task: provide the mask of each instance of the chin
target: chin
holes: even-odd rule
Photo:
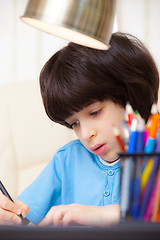
[[[107,154],[100,157],[105,161],[109,163],[112,163],[116,161],[117,159],[118,161],[119,156],[120,155],[116,154],[113,156],[114,155],[110,156],[109,153],[105,153]],[[106,157],[106,155],[107,155],[107,156]]]

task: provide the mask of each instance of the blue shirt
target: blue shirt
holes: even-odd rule
[[[107,166],[100,161],[99,157],[91,153],[83,146],[79,140],[74,140],[59,149],[55,154],[52,159],[33,183],[27,188],[26,188],[18,198],[18,200],[22,201],[29,206],[30,210],[26,217],[35,224],[38,224],[45,216],[51,207],[55,205],[64,205],[74,203],[86,205],[91,205],[102,206],[112,204],[119,204],[120,200],[120,163],[118,162],[112,166]]]

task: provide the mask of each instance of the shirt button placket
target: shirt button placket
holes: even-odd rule
[[[106,190],[104,192],[104,204],[106,205],[111,204],[111,194],[112,196],[111,190],[112,192],[113,178],[114,172],[111,168],[107,173],[108,181],[107,180],[108,183],[106,187]]]
[[[110,195],[110,192],[107,190],[104,191],[104,196],[107,197]]]
[[[111,176],[115,173],[114,172],[113,170],[109,170],[108,173],[109,176]]]

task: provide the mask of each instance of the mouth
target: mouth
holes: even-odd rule
[[[92,149],[93,153],[99,156],[104,154],[105,153],[107,148],[106,144],[97,144],[99,145],[95,145]]]

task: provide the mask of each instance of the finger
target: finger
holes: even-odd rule
[[[23,217],[24,218],[25,218],[30,209],[29,208],[26,204],[18,200],[15,200],[15,202],[19,209],[20,208],[21,209],[21,213]]]
[[[53,224],[53,206],[46,215],[45,217],[39,224],[40,227],[48,226]]]
[[[21,219],[17,216],[18,215],[12,212],[8,211],[7,211],[1,208],[0,209],[0,217],[1,221],[0,219],[1,224],[18,224],[18,225],[22,224]]]
[[[54,208],[53,223],[56,226],[61,226],[65,225],[63,226],[72,225],[77,225],[75,221],[74,220],[74,213],[76,205],[71,204],[69,205],[61,205],[57,206]]]
[[[10,211],[16,214],[21,214],[21,209],[18,207],[20,206],[18,206],[4,195],[2,194],[0,197],[0,207],[4,209],[5,210]]]
[[[73,225],[71,226],[75,225],[78,225],[78,221],[77,223],[74,217],[74,213],[72,212],[66,212],[66,214],[64,214],[63,221],[63,226]]]
[[[51,225],[58,226],[62,226],[62,221],[64,214],[64,206],[60,206],[62,205],[58,206],[55,206],[51,208],[45,217],[39,225],[40,226],[46,226]]]
[[[63,223],[63,218],[65,213],[65,209],[64,206],[57,206],[54,211],[53,217],[53,221],[52,221],[54,226],[56,227],[60,226],[64,226],[63,225],[62,221]]]

